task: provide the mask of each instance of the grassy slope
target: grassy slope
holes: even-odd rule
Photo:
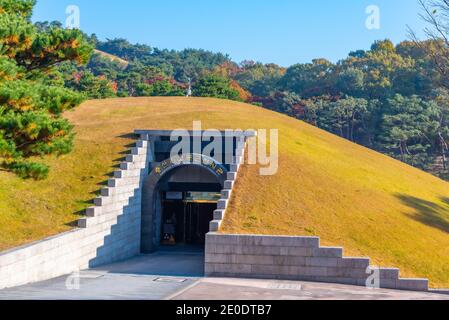
[[[95,48],[94,52],[99,55],[105,58],[110,60],[110,61],[119,63],[123,68],[126,68],[129,64],[129,62],[116,56],[96,49]]]
[[[244,104],[214,99],[160,98],[144,98],[87,102],[66,116],[75,124],[78,135],[74,152],[57,160],[53,158],[49,159],[52,169],[49,180],[39,182],[23,181],[10,174],[0,172],[0,250],[31,241],[69,229],[71,222],[77,219],[77,212],[85,208],[123,155],[132,141],[124,136],[137,128],[159,129],[192,128],[192,120],[202,120],[204,127],[221,129],[228,128],[276,128],[280,130],[280,166],[278,175],[270,177],[259,176],[257,167],[244,167],[224,227],[225,232],[297,235],[316,235],[322,237],[324,245],[345,246],[345,255],[370,256],[377,265],[401,267],[403,276],[430,277],[432,286],[449,287],[449,184],[434,177],[389,158],[331,135],[301,122],[273,112]]]

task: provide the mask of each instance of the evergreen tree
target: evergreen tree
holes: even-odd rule
[[[433,101],[424,101],[416,96],[408,98],[397,95],[392,99],[388,99],[388,110],[383,119],[382,130],[380,134],[380,141],[383,147],[390,155],[410,164],[423,169],[427,168],[432,162],[432,152],[434,141],[435,130],[438,126],[438,120],[440,116],[438,105]]]
[[[47,177],[49,168],[44,164],[34,162],[29,158],[51,154],[59,155],[68,153],[72,149],[73,141],[72,125],[60,116],[63,112],[76,106],[81,102],[82,96],[58,85],[58,81],[55,81],[55,66],[64,61],[74,61],[80,64],[87,62],[92,50],[91,46],[86,42],[81,32],[77,30],[65,30],[55,25],[51,25],[44,28],[34,26],[30,20],[36,0],[0,0],[0,165],[3,170],[12,171],[25,178],[41,179]]]
[[[231,81],[223,76],[213,74],[209,74],[201,78],[194,84],[193,88],[193,95],[200,97],[212,97],[225,99],[236,100],[241,100],[239,92],[235,89],[231,87]]]

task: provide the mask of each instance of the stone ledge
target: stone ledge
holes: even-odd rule
[[[222,199],[225,199],[230,200],[230,199],[232,195],[232,190],[229,190],[225,189],[221,191],[221,195]]]
[[[397,285],[397,289],[403,290],[424,291],[428,291],[429,289],[429,283],[428,279],[404,279],[400,278]]]
[[[316,237],[298,237],[254,235],[235,235],[214,233],[212,232],[206,235],[206,251],[205,268],[207,276],[264,278],[290,280],[316,281],[367,286],[368,282],[377,271],[380,288],[416,291],[428,291],[429,280],[425,279],[405,279],[399,278],[399,268],[384,268],[370,267],[370,259],[358,257],[343,257],[343,248],[337,247],[320,247],[320,239]]]
[[[227,189],[232,190],[234,186],[234,181],[230,180],[226,180],[224,183],[224,189]]]
[[[319,247],[320,239],[317,237],[304,237],[282,236],[256,235],[235,235],[212,233],[206,235],[207,241],[211,244],[239,245],[248,246],[262,246],[285,247],[294,247],[317,248]]]
[[[222,220],[214,220],[210,222],[210,227],[209,227],[212,232],[214,232],[219,231],[222,223]]]
[[[127,178],[122,178],[116,179],[118,178],[113,178],[108,180],[108,187],[112,188],[116,187],[131,186],[135,186],[139,187],[141,178],[139,177],[131,177]]]
[[[130,169],[126,170],[118,170],[114,171],[114,178],[118,179],[127,178],[137,178],[142,176],[142,172],[141,169]]]
[[[136,194],[139,192],[139,188],[134,186],[127,186],[123,187],[105,187],[101,189],[101,195],[106,197],[111,196],[123,194],[133,193]]]
[[[138,162],[122,162],[120,165],[120,169],[123,170],[145,170],[146,166],[146,161],[142,161]]]
[[[136,200],[135,201],[131,201],[126,204],[124,204],[125,202],[121,204],[114,204],[110,205],[102,206],[91,207],[86,210],[86,216],[89,217],[99,217],[103,215],[108,215],[116,213],[118,215],[119,215],[123,214],[123,210],[133,211],[136,209],[140,208],[141,202]]]
[[[220,210],[218,209],[214,211],[214,220],[223,220],[224,218],[225,212],[224,210]],[[218,231],[217,229],[216,231]]]
[[[135,193],[133,192],[128,192],[130,193],[115,194],[117,195],[109,196],[101,196],[94,199],[94,205],[99,207],[109,205],[119,204],[126,203],[124,204],[129,204],[130,200],[135,197]]]

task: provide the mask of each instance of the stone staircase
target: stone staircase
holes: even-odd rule
[[[320,247],[320,238],[316,237],[263,236],[257,235],[231,235],[215,233],[211,233],[207,236],[206,249],[206,275],[216,277],[230,277],[261,278],[323,282],[401,290],[424,291],[429,291],[429,283],[427,279],[412,279],[400,278],[400,269],[392,268],[378,268],[370,265],[370,258],[343,257],[343,248],[337,247]]]
[[[227,208],[229,203],[232,196],[233,188],[235,183],[237,179],[239,170],[244,161],[244,155],[247,144],[247,140],[243,137],[237,144],[236,148],[236,152],[234,164],[230,165],[230,170],[227,175],[227,179],[224,184],[224,188],[221,192],[221,198],[218,202],[217,206],[217,210],[214,211],[214,220],[210,222],[210,232],[217,232],[220,228],[225,217]]]

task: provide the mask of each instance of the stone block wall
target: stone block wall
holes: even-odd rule
[[[370,267],[370,258],[357,258],[343,257],[343,248],[321,247],[319,237],[295,237],[240,235],[230,235],[215,233],[208,233],[206,241],[206,253],[205,270],[206,276],[215,277],[234,277],[310,281],[365,286],[369,276],[377,273],[378,284],[380,288],[420,291],[428,291],[428,279],[400,279],[399,270],[391,268],[380,268]]]
[[[235,163],[230,166],[230,170],[227,174],[227,179],[224,183],[224,187],[221,193],[221,197],[217,204],[217,210],[214,211],[213,221],[210,222],[210,232],[216,232],[220,229],[226,214],[227,208],[230,201],[235,183],[238,177],[238,173],[240,168],[243,163],[244,159],[244,155],[247,144],[246,137],[242,137],[237,143],[234,162]]]
[[[0,253],[0,289],[46,280],[71,273],[80,270],[130,258],[140,253],[141,209],[142,193],[141,188],[143,181],[148,175],[148,164],[152,158],[152,153],[147,141],[143,137],[121,165],[119,170],[114,173],[114,177],[108,181],[108,186],[101,190],[101,196],[94,200],[95,205],[86,211],[86,217],[79,220],[79,228],[72,231],[6,252]]]

